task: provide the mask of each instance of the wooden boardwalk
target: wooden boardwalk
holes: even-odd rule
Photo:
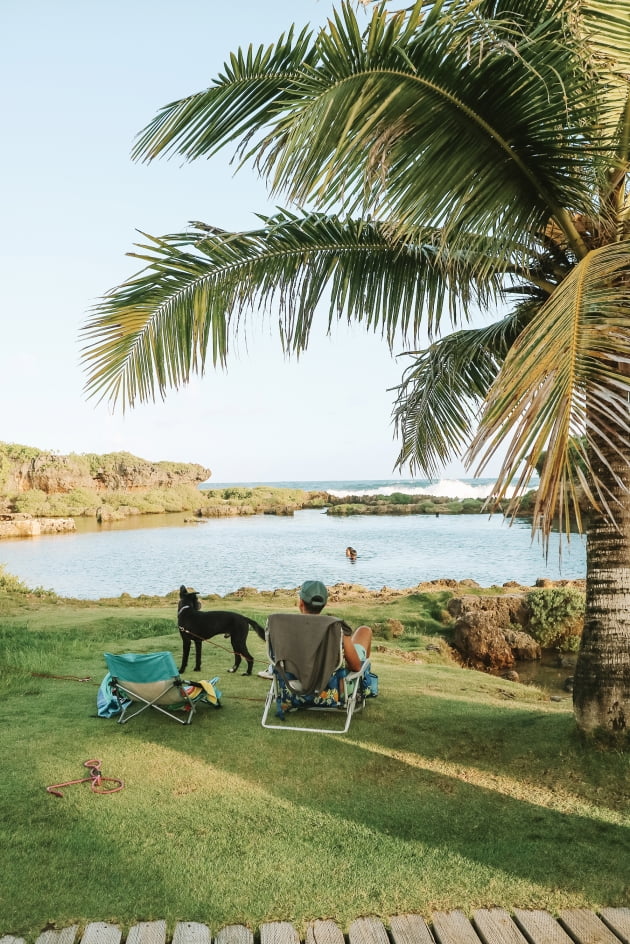
[[[561,911],[557,918],[545,911],[515,909],[512,914],[499,908],[476,910],[470,919],[462,911],[436,912],[427,920],[415,914],[394,915],[386,923],[371,916],[354,920],[345,935],[333,920],[317,920],[308,927],[303,944],[630,944],[630,907],[602,909],[598,914],[583,908]],[[172,938],[167,937],[166,921],[140,922],[130,928],[125,938],[125,944],[255,944],[302,944],[294,925],[289,922],[262,923],[256,934],[241,924],[221,928],[214,936],[208,925],[191,922],[177,922]],[[124,932],[116,925],[100,922],[87,924],[81,935],[77,926],[42,932],[34,944],[122,944]],[[24,939],[10,935],[0,936],[0,944],[28,944]]]

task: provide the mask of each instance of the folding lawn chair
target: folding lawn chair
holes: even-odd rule
[[[294,730],[333,734],[342,734],[348,732],[354,711],[362,710],[367,696],[374,693],[368,683],[370,662],[367,658],[357,672],[351,672],[344,668],[342,623],[338,618],[320,614],[278,613],[269,616],[266,629],[267,649],[272,669],[273,677],[263,710],[262,726],[274,730]],[[288,713],[300,709],[334,712],[343,716],[343,726],[305,727],[287,723],[285,719]],[[275,715],[280,721],[269,720],[270,710],[275,702]]]
[[[203,701],[220,708],[220,693],[215,688],[218,677],[210,681],[189,682],[181,679],[171,652],[164,651],[148,654],[128,654],[116,655],[109,653],[104,654],[110,677],[107,684],[118,705],[120,713],[119,723],[124,723],[151,707],[181,724],[191,724],[197,702]],[[184,717],[177,717],[175,711],[183,712]]]

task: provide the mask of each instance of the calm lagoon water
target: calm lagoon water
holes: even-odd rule
[[[88,599],[116,596],[122,593],[164,595],[184,583],[204,594],[215,593],[222,595],[246,586],[261,589],[294,588],[310,576],[331,585],[348,581],[371,589],[412,587],[421,582],[440,578],[473,579],[485,587],[513,580],[531,586],[537,578],[572,579],[585,577],[585,544],[576,534],[558,557],[558,540],[552,540],[547,562],[537,540],[532,544],[529,521],[508,522],[501,516],[473,515],[449,516],[329,516],[319,510],[304,510],[291,517],[263,516],[221,519],[185,524],[183,515],[146,516],[100,526],[78,519],[76,533],[0,542],[0,564],[30,586],[51,589],[60,595]],[[414,482],[405,487],[399,483],[335,483],[338,492],[387,488],[391,491],[441,489],[433,494],[446,494],[444,483],[430,485]],[[330,483],[280,483],[297,487],[332,491]],[[451,493],[467,489],[483,487],[466,481],[452,484]],[[358,559],[353,563],[344,556],[348,544],[357,549]]]

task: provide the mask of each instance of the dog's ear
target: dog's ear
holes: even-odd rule
[[[185,585],[181,585],[180,588],[180,597],[185,596],[187,593],[187,589]]]

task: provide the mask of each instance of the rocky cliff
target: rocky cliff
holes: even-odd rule
[[[212,471],[200,465],[168,462],[150,462],[124,452],[106,454],[58,455],[12,444],[0,443],[0,494],[4,496],[18,495],[30,490],[38,490],[47,494],[66,494],[77,489],[87,489],[98,492],[112,492],[119,491],[136,492],[159,488],[169,488],[181,485],[197,485],[210,477]]]

